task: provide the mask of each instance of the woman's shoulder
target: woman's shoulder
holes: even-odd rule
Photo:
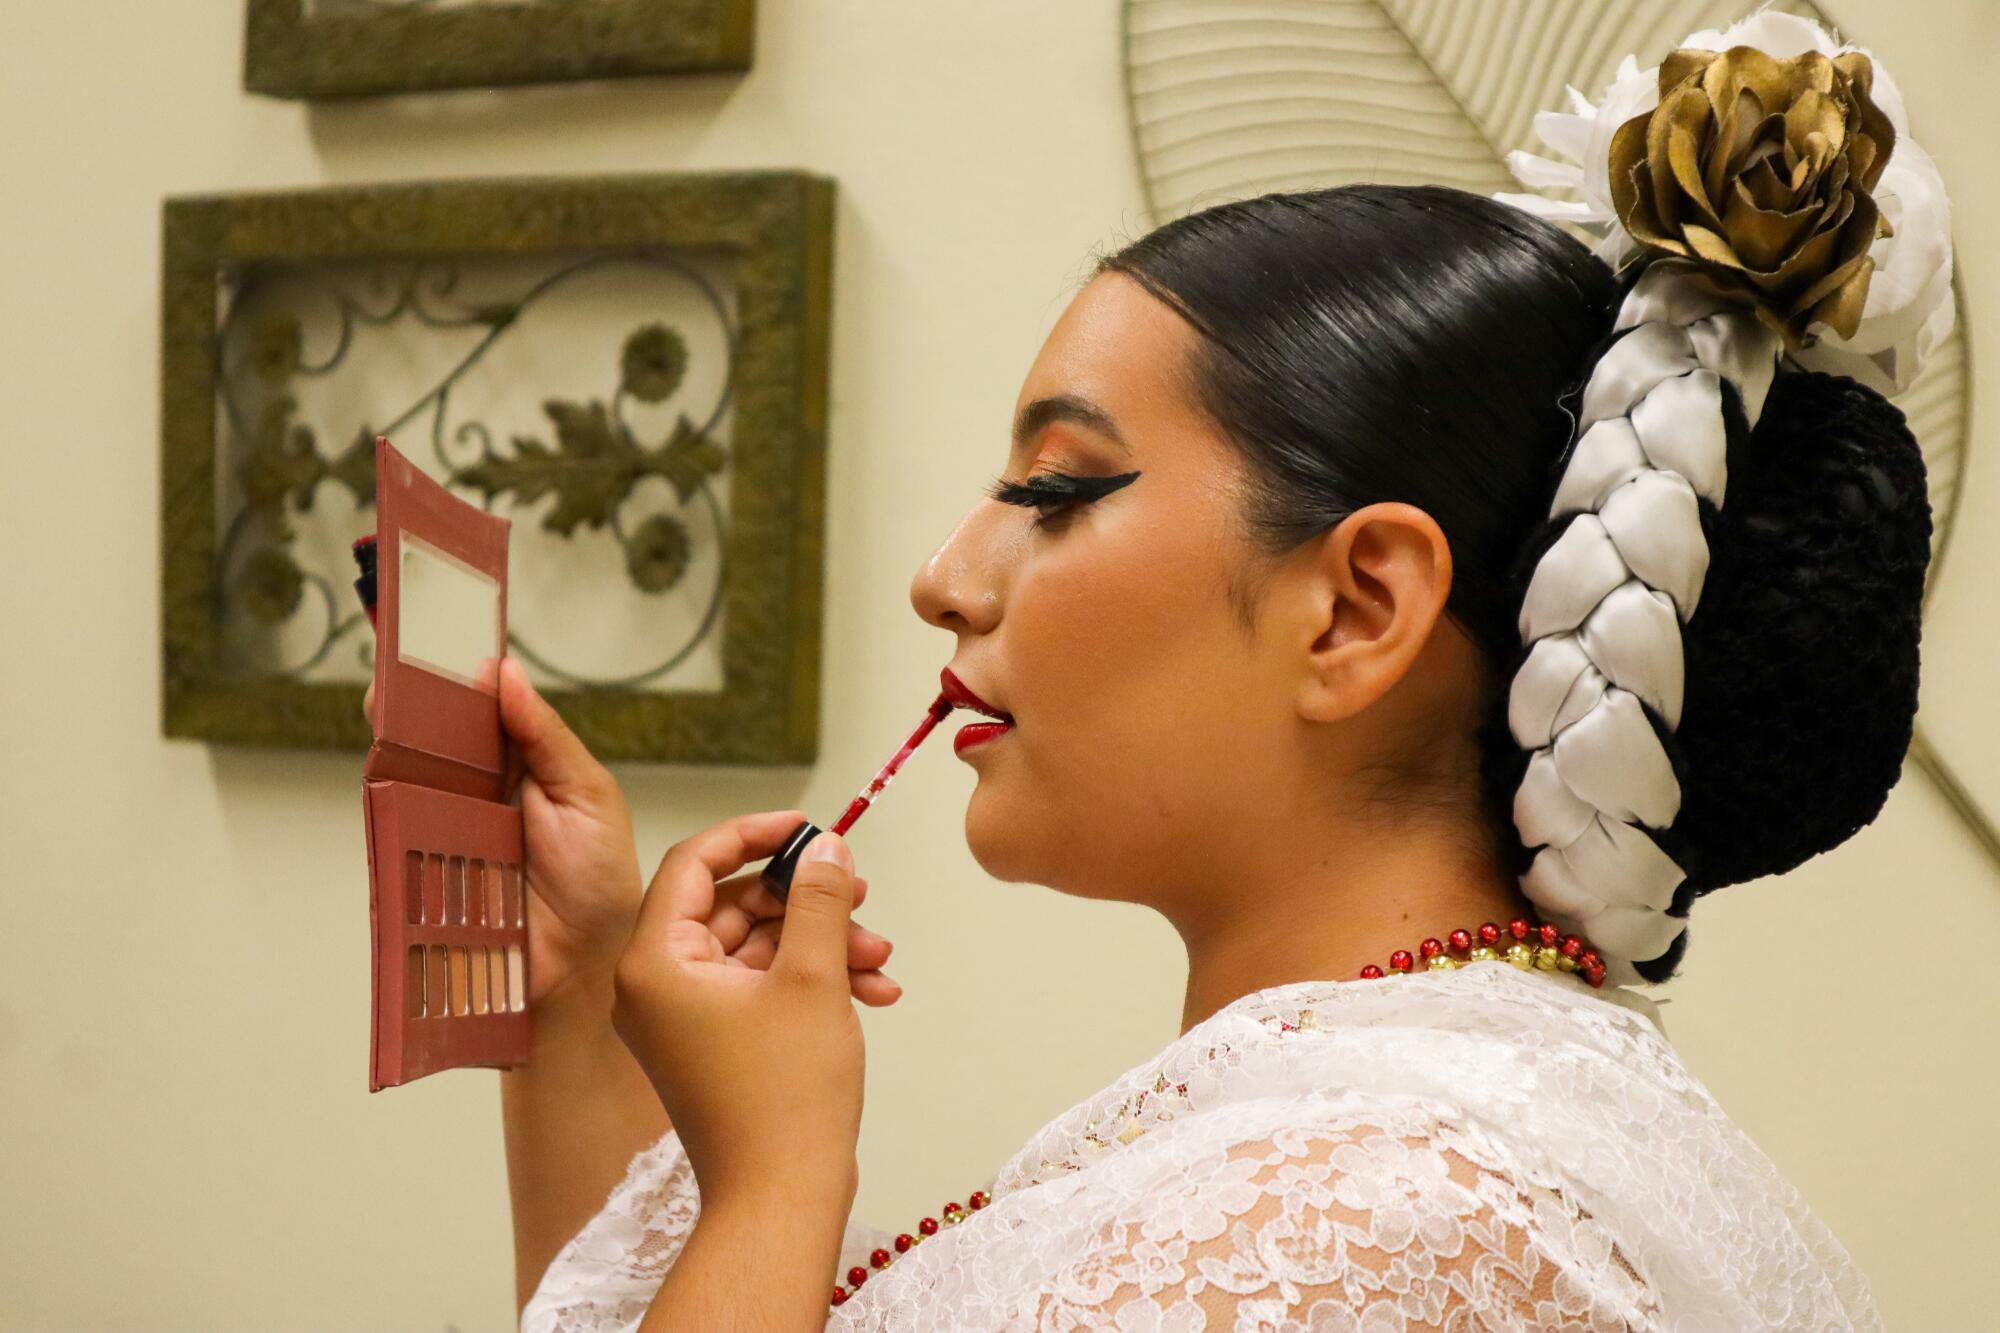
[[[1423,1105],[1431,1115],[1463,1119],[1516,1102],[1535,1090],[1554,1096],[1587,1076],[1646,1082],[1661,1090],[1693,1085],[1643,996],[1594,992],[1580,982],[1522,973],[1507,964],[1478,964],[1450,971],[1364,981],[1306,981],[1265,988],[1234,1001],[1044,1125],[1002,1172],[1019,1183],[1075,1171],[1165,1124],[1199,1118],[1204,1125],[1270,1116],[1311,1118]]]
[[[1592,991],[1498,963],[1369,982],[1298,982],[1244,996],[1044,1127],[998,1175],[996,1194],[1046,1186],[1051,1213],[1148,1230],[1274,1222],[1289,1238],[1304,1222],[1381,1247],[1413,1227],[1451,1251],[1480,1236],[1494,1261],[1542,1274],[1540,1300],[1563,1275],[1562,1309],[1599,1302],[1642,1327],[1655,1304],[1748,1327],[1867,1327],[1873,1317],[1865,1282],[1788,1183],[1683,1065],[1643,996]]]

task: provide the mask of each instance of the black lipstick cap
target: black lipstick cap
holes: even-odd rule
[[[760,878],[769,891],[782,903],[786,902],[797,865],[807,845],[824,830],[808,819],[801,823],[789,836],[777,854],[773,856],[763,869]]]

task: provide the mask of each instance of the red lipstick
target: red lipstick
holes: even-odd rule
[[[997,738],[1012,729],[1014,724],[1011,715],[987,703],[969,688],[947,666],[941,674],[942,697],[959,707],[984,714],[995,721],[969,724],[958,731],[954,737],[954,752],[962,754],[969,748]]]
[[[922,721],[862,791],[854,799],[829,831],[844,835],[889,784],[910,756],[955,706],[986,714],[996,721],[968,725],[957,733],[953,743],[957,752],[1005,733],[1014,726],[1012,716],[990,705],[973,692],[947,667],[940,674],[941,693],[930,705]],[[809,819],[798,826],[759,874],[764,884],[781,903],[786,901],[798,860],[809,843],[823,831]]]
[[[943,694],[931,704],[923,720],[898,750],[847,808],[830,831],[836,834],[844,834],[872,804],[874,798],[885,789],[904,763],[941,720],[951,711],[953,705]]]
[[[1014,730],[1014,715],[1004,713],[977,696],[947,667],[937,676],[941,690],[924,713],[924,719],[898,749],[842,814],[829,833],[846,833],[881,794],[909,758],[952,709],[971,709],[995,720],[990,723],[972,723],[952,739],[952,748],[962,754],[967,748]],[[792,874],[807,847],[823,830],[809,819],[787,838],[777,855],[765,863],[760,878],[774,899],[784,903],[792,891]]]
[[[923,719],[890,759],[853,800],[830,831],[837,834],[845,834],[893,779],[902,766],[943,718],[953,710],[954,702],[941,693],[928,708]],[[808,819],[794,829],[778,853],[765,865],[760,876],[766,887],[781,903],[786,901],[796,865],[806,846],[824,830]]]

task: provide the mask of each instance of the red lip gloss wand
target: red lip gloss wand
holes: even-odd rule
[[[903,765],[937,725],[955,706],[942,692],[932,703],[921,722],[891,758],[849,805],[830,831],[836,834],[845,834],[889,784]],[[808,819],[795,829],[779,852],[768,862],[761,873],[762,882],[781,903],[786,901],[796,865],[806,846],[823,831]]]

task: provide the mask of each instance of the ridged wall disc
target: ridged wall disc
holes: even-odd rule
[[[1149,205],[1156,223],[1229,199],[1357,182],[1450,185],[1474,192],[1525,191],[1504,165],[1510,149],[1547,153],[1532,132],[1535,111],[1567,109],[1566,83],[1599,98],[1625,53],[1651,67],[1691,31],[1728,26],[1751,8],[1739,0],[1222,0],[1124,0],[1125,75],[1134,146]],[[1963,285],[1955,284],[1958,325],[1909,389],[1897,398],[1923,448],[1935,518],[1930,576],[1933,587],[1955,515],[1971,409]],[[1771,9],[1805,15],[1838,33],[1822,8],[1799,0],[1779,0]]]

